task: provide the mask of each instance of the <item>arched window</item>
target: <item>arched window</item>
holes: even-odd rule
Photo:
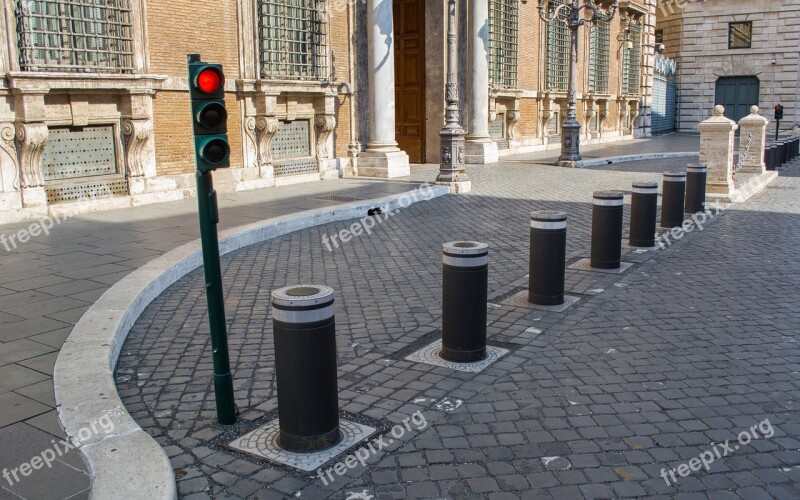
[[[328,29],[326,0],[257,0],[260,67],[261,78],[281,80],[323,81],[328,78]]]

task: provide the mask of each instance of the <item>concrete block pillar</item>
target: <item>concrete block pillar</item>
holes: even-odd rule
[[[469,110],[468,133],[466,137],[466,164],[486,164],[498,162],[498,153],[497,144],[490,138],[489,131],[489,38],[488,19],[489,13],[488,0],[469,0],[468,45],[468,94]]]
[[[759,108],[753,105],[750,110],[751,114],[743,118],[739,121],[740,133],[740,149],[739,154],[740,172],[761,174],[766,171],[765,158],[766,135],[767,127],[769,120],[763,117],[758,114]]]
[[[370,141],[365,152],[361,153],[358,160],[359,175],[388,178],[410,175],[409,159],[407,154],[398,147],[395,135],[396,117],[394,40],[393,19],[393,0],[367,0],[368,59],[367,64],[369,91],[369,121]]]
[[[734,141],[734,133],[738,129],[738,125],[724,116],[724,107],[718,104],[714,109],[714,116],[704,121],[698,125],[701,134],[700,149],[700,164],[708,166],[708,187],[707,192],[714,195],[729,196],[733,193],[735,187],[733,177]]]

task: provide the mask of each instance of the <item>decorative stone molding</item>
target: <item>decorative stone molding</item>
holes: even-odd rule
[[[19,180],[18,159],[15,141],[16,133],[14,123],[0,123],[0,189],[4,192],[8,192],[20,189]]]
[[[245,118],[243,125],[244,145],[244,168],[258,169],[260,165],[257,134],[257,117],[253,116],[249,116]]]
[[[258,154],[259,165],[261,168],[272,167],[273,161],[271,151],[271,144],[274,137],[278,130],[279,122],[276,117],[268,116],[261,116],[256,119]]]
[[[21,182],[21,188],[26,189],[43,187],[44,183],[42,172],[41,163],[42,156],[47,142],[49,133],[47,125],[43,123],[18,123],[16,129],[16,136],[19,147],[19,163]]]
[[[126,152],[126,173],[129,178],[134,178],[145,177],[148,171],[153,170],[151,165],[152,161],[150,142],[153,135],[153,125],[151,121],[147,120],[125,120],[123,124],[123,135],[125,136]]]
[[[510,140],[514,140],[518,138],[518,133],[516,128],[521,118],[521,113],[517,110],[508,110],[506,114],[507,128],[507,138]]]
[[[315,121],[317,140],[317,158],[320,160],[326,160],[331,158],[332,156],[329,146],[329,139],[336,126],[336,118],[334,115],[322,114],[316,116]]]

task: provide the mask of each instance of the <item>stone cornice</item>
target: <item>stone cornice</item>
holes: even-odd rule
[[[56,73],[9,72],[7,76],[8,88],[15,93],[41,93],[45,94],[54,91],[66,91],[117,92],[124,91],[130,93],[152,93],[160,89],[167,77],[155,75],[112,75],[77,73],[73,74]]]

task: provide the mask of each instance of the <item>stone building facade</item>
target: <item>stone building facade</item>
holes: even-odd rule
[[[800,120],[797,111],[800,101],[799,65],[798,54],[800,50],[800,3],[795,0],[659,0],[657,7],[657,38],[665,44],[665,55],[677,61],[677,129],[685,131],[697,131],[697,125],[710,116],[715,105],[720,104],[726,107],[725,116],[736,121],[749,114],[750,105],[759,105],[763,115],[772,120],[772,107],[782,103],[785,111],[781,128],[789,129]]]
[[[389,177],[407,174],[409,162],[438,163],[444,106],[447,0],[220,0],[206,3],[187,0],[5,0],[0,19],[0,222],[178,199],[194,193],[194,161],[185,55],[199,51],[205,60],[225,65],[232,167],[215,174],[220,191],[238,191],[352,175]],[[468,134],[467,156],[470,163],[490,163],[507,154],[559,147],[560,124],[566,114],[568,31],[561,23],[544,24],[534,3],[515,0],[458,0],[462,123]],[[579,119],[584,127],[584,144],[648,136],[657,0],[621,0],[619,13],[610,23],[581,27],[577,99]],[[612,1],[596,0],[604,10]]]

